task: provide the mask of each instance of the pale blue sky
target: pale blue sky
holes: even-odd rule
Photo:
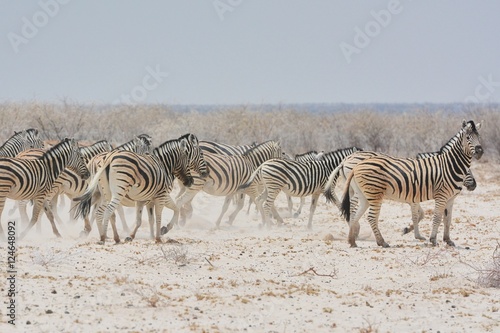
[[[500,1],[409,1],[337,1],[207,0],[149,1],[42,0],[38,1],[1,1],[0,22],[0,101],[59,101],[63,99],[84,103],[137,102],[177,104],[302,103],[368,103],[461,102],[467,99],[482,102],[500,102]]]

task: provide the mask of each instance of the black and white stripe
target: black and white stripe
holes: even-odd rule
[[[37,221],[41,210],[48,194],[51,190],[54,182],[66,167],[74,170],[83,178],[89,178],[89,172],[83,160],[75,139],[65,139],[48,150],[39,159],[5,158],[0,158],[0,216],[4,208],[6,198],[17,200],[33,200],[33,213],[29,225],[21,235],[22,239]],[[52,222],[54,234],[60,236],[59,232],[54,227],[53,219]],[[2,232],[0,223],[0,233]]]
[[[263,190],[257,199],[258,205],[262,205],[263,223],[269,225],[271,214],[277,219],[279,224],[283,224],[283,220],[280,216],[274,204],[275,199],[281,191],[290,196],[299,197],[305,197],[311,195],[312,199],[308,224],[308,228],[312,228],[312,218],[317,205],[317,201],[331,172],[348,156],[361,149],[354,147],[350,147],[323,154],[319,159],[315,159],[304,163],[281,159],[270,160],[264,163],[253,173],[248,182],[241,187],[242,189],[256,181],[261,183]]]
[[[442,220],[443,214],[447,214],[446,209],[447,204],[460,193],[464,179],[471,164],[472,157],[479,159],[483,152],[478,131],[481,125],[480,123],[476,124],[472,121],[466,122],[464,121],[460,130],[447,144],[448,150],[437,155],[421,159],[397,158],[386,155],[374,156],[358,163],[352,170],[347,179],[341,206],[341,211],[350,225],[349,240],[350,246],[355,246],[356,229],[359,229],[359,219],[368,208],[368,220],[375,236],[378,245],[388,247],[378,228],[378,219],[382,203],[384,198],[407,203],[416,203],[434,199],[435,203],[432,232],[430,238],[431,243],[435,246],[438,228]],[[359,200],[356,212],[351,218],[350,187],[354,191]],[[445,226],[443,240],[450,245],[454,245],[449,236],[449,226]]]

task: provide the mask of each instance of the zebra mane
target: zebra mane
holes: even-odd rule
[[[153,153],[159,151],[167,149],[170,149],[174,147],[177,147],[181,141],[185,138],[187,139],[186,136],[188,135],[183,135],[183,136],[177,139],[172,139],[164,142],[158,146],[154,148]]]
[[[335,157],[336,155],[349,154],[353,153],[357,151],[362,151],[362,149],[355,147],[350,147],[348,148],[341,148],[334,151],[327,152],[323,154],[319,160],[323,161],[327,160],[331,157]]]
[[[273,143],[277,145],[279,145],[280,144],[276,141],[272,140],[269,140],[250,148],[243,153],[242,156],[247,156],[249,155],[256,150],[265,145],[268,145],[269,143]]]
[[[40,158],[42,158],[46,156],[54,156],[54,153],[57,152],[62,149],[63,146],[67,146],[73,139],[69,138],[65,138],[47,150]]]
[[[295,158],[300,158],[300,157],[313,154],[316,155],[318,154],[316,150],[311,150],[311,151],[299,154],[297,154],[296,153]]]
[[[456,143],[462,136],[465,131],[466,127],[462,127],[457,134],[456,134],[450,139],[439,149],[438,153],[441,154],[448,152]],[[468,124],[471,124],[471,129],[472,127],[475,131],[475,125],[473,121],[469,121]]]

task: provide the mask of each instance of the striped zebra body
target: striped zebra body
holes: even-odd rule
[[[368,220],[379,246],[388,247],[378,228],[378,219],[383,198],[408,203],[417,203],[433,199],[435,203],[432,232],[430,238],[431,244],[436,245],[436,235],[448,202],[460,193],[467,170],[470,168],[472,157],[479,159],[483,153],[478,132],[481,124],[476,124],[472,121],[466,122],[464,121],[460,130],[447,144],[448,150],[437,155],[422,159],[397,158],[386,155],[380,156],[375,156],[359,162],[352,170],[347,179],[341,206],[341,212],[350,224],[349,241],[352,247],[356,246],[355,237],[359,219],[368,208]],[[359,200],[357,210],[351,219],[350,198],[350,186],[354,191]],[[454,245],[449,236],[449,226],[445,226],[443,240],[450,245]]]
[[[107,156],[113,151],[130,151],[139,154],[149,154],[153,151],[151,135],[141,134],[115,148],[111,151],[99,153],[91,158],[90,159],[87,164],[92,178],[102,166]],[[81,234],[83,236],[88,235],[91,231],[92,220],[95,220],[95,213],[96,209],[101,203],[100,191],[95,191],[92,200],[94,207],[92,217],[89,218],[88,214],[83,215],[84,221],[84,229]],[[122,206],[130,206],[134,208],[135,204],[132,200],[122,200],[122,205],[116,211],[120,217],[123,229],[127,232],[129,232],[129,228],[126,222],[124,210]],[[112,219],[114,220],[115,216],[113,215]]]
[[[410,226],[403,228],[403,234],[409,233],[413,230],[416,239],[425,240],[426,238],[421,235],[418,227],[419,223],[424,217],[424,212],[421,207],[420,203],[410,203],[412,219],[412,223]],[[444,232],[449,233],[449,228],[451,224],[451,217],[453,209],[454,197],[448,201],[445,209],[443,217],[443,221],[445,228],[448,228],[448,230]],[[477,184],[473,175],[471,169],[468,169],[466,175],[464,179],[463,184],[468,191],[472,191],[476,188]],[[436,152],[419,153],[416,156],[417,159],[427,158],[429,157],[438,155],[441,151],[446,151],[447,147],[443,147],[440,151]]]
[[[5,204],[6,198],[17,200],[33,200],[34,203],[33,212],[29,225],[21,235],[22,239],[37,221],[46,197],[52,188],[54,182],[66,167],[74,169],[80,175],[84,178],[89,177],[89,172],[79,152],[77,142],[73,139],[65,139],[47,151],[38,159],[0,158],[0,216]],[[56,236],[61,236],[55,227],[52,215],[51,225]],[[0,232],[2,232],[1,225],[0,226]]]
[[[40,139],[38,130],[32,128],[18,132],[17,132],[7,140],[0,147],[0,157],[14,157],[23,151],[28,149],[37,148],[44,148],[44,142]]]
[[[241,145],[235,146],[223,143],[219,143],[214,141],[201,140],[199,143],[201,150],[206,154],[235,155],[242,155],[246,151],[256,146],[256,144],[246,145]],[[181,226],[185,225],[186,219],[191,217],[193,212],[192,201],[192,196],[191,199],[178,208],[180,208],[180,218],[179,223]],[[196,173],[192,173],[193,179],[193,183],[192,188],[203,188],[205,181],[200,175]],[[181,183],[180,185],[180,190],[176,196],[176,200],[178,200],[183,196],[186,189]],[[234,195],[232,195],[232,196],[234,200]],[[238,201],[235,202],[238,204]]]
[[[280,159],[270,160],[264,163],[254,172],[249,180],[242,188],[251,184],[258,175],[264,189],[257,199],[258,204],[262,207],[263,219],[263,223],[269,226],[271,214],[277,219],[279,224],[283,224],[283,220],[280,216],[274,204],[275,199],[281,191],[290,196],[299,197],[312,196],[308,226],[311,230],[313,214],[316,208],[318,199],[330,174],[346,157],[361,149],[353,147],[326,153],[319,159],[303,163]]]
[[[325,188],[325,195],[328,201],[333,202],[341,210],[340,202],[335,193],[336,184],[340,175],[346,179],[356,165],[360,162],[375,156],[390,156],[385,154],[369,151],[361,151],[353,154],[344,160],[339,167],[334,170],[330,176]],[[426,240],[419,232],[418,223],[424,218],[424,213],[419,203],[409,203],[411,209],[412,223],[411,225],[403,229],[403,234],[409,233],[413,230],[415,239]],[[444,152],[450,151],[452,147],[448,141],[439,151],[435,152],[418,153],[415,158],[420,159],[435,156]],[[476,186],[476,182],[470,169],[469,169],[462,184],[470,191],[474,190]],[[358,198],[354,195],[354,191],[350,188],[351,208],[350,214],[352,217],[356,210],[358,202]],[[448,203],[445,212],[448,213],[443,216],[443,220],[446,219],[451,220],[451,215],[454,199],[453,197]],[[354,231],[356,239],[360,230],[359,222],[351,227]],[[444,221],[445,233],[449,234],[450,221]]]
[[[88,178],[84,179],[78,175],[78,173],[68,168],[66,168],[54,182],[51,190],[47,195],[45,209],[46,214],[50,210],[57,222],[62,224],[62,221],[57,211],[58,196],[65,193],[70,199],[82,195],[88,186]],[[101,140],[89,146],[78,148],[86,165],[92,157],[103,152],[110,151],[113,147],[105,140]],[[16,156],[17,158],[34,159],[40,158],[46,151],[42,149],[29,149],[22,152]],[[21,216],[21,221],[28,221],[27,211],[26,209],[28,201],[24,200],[16,202]],[[72,216],[74,212],[73,208],[75,204],[72,201],[70,211]],[[37,227],[41,227],[39,223]]]
[[[324,152],[317,153],[319,152],[316,151],[311,151],[304,153],[295,155],[294,160],[295,161],[299,163],[305,163],[311,161],[320,159],[324,154]],[[300,197],[300,202],[299,207],[295,213],[293,213],[293,206],[292,197],[289,195],[287,195],[287,200],[288,204],[289,214],[295,218],[296,218],[300,215],[305,202],[305,197]]]
[[[185,191],[178,201],[179,207],[183,207],[186,203],[190,202],[197,193],[202,190],[211,195],[226,197],[220,214],[216,222],[216,226],[219,226],[223,216],[227,210],[234,195],[237,194],[239,186],[243,184],[248,180],[252,173],[259,165],[268,160],[274,158],[281,158],[282,155],[281,146],[277,141],[267,141],[256,146],[248,150],[241,155],[229,155],[213,154],[206,152],[204,155],[210,172],[203,184],[196,183]],[[237,201],[237,207],[231,214],[229,218],[229,224],[232,224],[237,215],[242,208],[244,203],[241,197]],[[238,195],[248,194],[252,200],[258,195],[258,189],[255,185]]]
[[[88,189],[80,199],[77,209],[78,214],[88,214],[91,196],[99,184],[104,203],[97,210],[97,222],[99,227],[101,243],[105,242],[107,226],[112,215],[125,197],[136,203],[136,226],[128,239],[132,240],[141,224],[142,207],[148,204],[148,211],[155,210],[156,220],[156,236],[153,230],[153,221],[150,217],[150,224],[151,236],[155,238],[155,242],[161,242],[160,236],[161,228],[161,215],[164,205],[174,211],[174,217],[167,227],[167,231],[171,229],[178,215],[178,209],[170,196],[173,185],[174,176],[180,178],[187,187],[193,182],[189,170],[194,167],[201,175],[206,175],[206,167],[196,137],[190,134],[175,140],[168,141],[154,149],[153,154],[146,154],[142,155],[127,151],[114,151],[107,156],[102,166],[94,176]],[[120,240],[114,221],[111,220],[115,242],[119,244]],[[105,172],[107,176],[100,177]]]

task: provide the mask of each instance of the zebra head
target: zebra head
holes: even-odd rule
[[[203,156],[203,153],[199,145],[199,142],[196,136],[192,134],[186,134],[179,139],[185,140],[186,144],[187,153],[189,166],[190,169],[198,173],[202,178],[206,178],[209,174],[209,171],[207,165]]]
[[[77,140],[67,138],[63,140],[63,143],[67,142],[68,144],[69,155],[68,160],[66,167],[73,171],[83,179],[86,179],[90,177],[90,173],[87,167],[83,157],[80,151]]]
[[[474,191],[477,185],[477,184],[473,175],[471,169],[469,169],[466,175],[463,183],[467,190],[470,191]]]
[[[35,148],[40,149],[44,148],[44,143],[40,137],[39,138],[39,133],[38,129],[32,128],[28,129],[23,131],[23,138],[28,144],[30,149],[31,148]]]
[[[471,154],[474,158],[479,159],[483,156],[483,149],[481,144],[481,140],[478,131],[481,127],[481,123],[475,124],[472,120],[468,121],[463,120],[462,127],[464,131],[464,138],[466,142],[465,147],[466,151]]]
[[[140,148],[139,147],[140,151],[137,151],[137,153],[144,154],[152,154],[153,152],[152,137],[147,134],[142,134],[135,137],[138,139]]]

